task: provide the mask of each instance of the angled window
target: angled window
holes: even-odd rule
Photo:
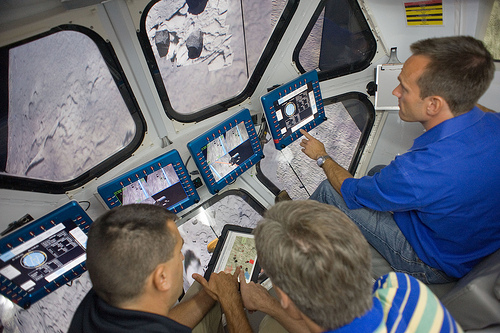
[[[493,6],[487,27],[486,32],[484,39],[484,43],[491,53],[496,61],[500,61],[500,40],[498,37],[500,34],[500,0],[494,0]]]
[[[61,193],[79,186],[101,174],[131,155],[141,142],[145,131],[144,122],[110,45],[94,32],[86,28],[73,25],[56,27],[48,32],[0,49],[0,105],[0,181],[1,187],[6,188],[54,193]]]
[[[282,35],[298,4],[298,0],[222,0],[218,1],[198,0],[179,1],[167,0],[153,0],[144,11],[139,36],[156,86],[165,110],[170,118],[186,122],[205,118],[225,110],[231,106],[236,105],[251,95],[276,48]]]
[[[319,70],[318,77],[322,80],[341,76],[360,71],[368,67],[376,52],[376,41],[357,1],[353,0],[322,0],[313,17],[294,51],[293,60],[299,70],[303,73],[315,69]]]

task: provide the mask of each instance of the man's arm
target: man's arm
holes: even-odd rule
[[[271,316],[283,326],[290,333],[306,332],[308,329],[304,321],[291,318],[285,311],[278,300],[274,297],[262,286],[253,282],[247,284],[244,277],[240,276],[240,286],[243,303],[246,309],[250,311],[261,311]]]
[[[238,276],[240,272],[239,266],[233,275],[222,272],[218,273],[212,273],[208,283],[200,274],[193,274],[193,278],[201,284],[209,295],[220,303],[224,313],[225,313],[229,332],[234,333],[251,333],[252,330],[245,313],[241,296],[238,290],[239,289]]]
[[[171,309],[168,313],[168,317],[177,322],[193,329],[203,318],[214,305],[215,301],[203,288],[199,292],[189,299],[178,304]]]
[[[331,158],[325,161],[322,167],[329,181],[335,190],[342,196],[341,187],[345,179],[353,177],[349,172],[337,163]],[[323,143],[313,137],[308,133],[302,129],[300,131],[305,137],[300,144],[303,148],[302,150],[306,155],[312,159],[317,160],[321,156],[327,155],[325,148]]]

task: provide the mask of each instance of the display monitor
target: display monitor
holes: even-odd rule
[[[85,272],[87,233],[92,221],[77,202],[72,201],[58,209],[12,232],[0,239],[0,293],[4,296],[20,306],[26,308],[43,297],[79,276]]]
[[[158,205],[164,207],[172,212],[177,213],[199,201],[199,196],[180,156],[177,150],[173,150],[152,160],[147,163],[124,174],[98,187],[97,190],[107,207],[111,209],[118,206],[136,203],[144,203]]]
[[[235,225],[226,224],[223,229],[222,233],[218,240],[216,247],[205,274],[205,278],[208,282],[212,273],[224,272],[230,274],[234,274],[237,268],[240,267],[244,274],[247,284],[251,281],[258,282],[258,277],[260,272],[260,268],[257,261],[257,253],[254,236],[251,229]]]
[[[248,109],[244,109],[236,114],[192,141],[187,145],[210,193],[214,194],[218,192],[226,186],[236,180],[237,177],[250,168],[263,157],[262,149]]]
[[[301,136],[300,129],[310,130],[326,120],[319,84],[317,72],[312,71],[302,75],[295,79],[275,89],[260,98],[261,100],[266,118],[269,126],[269,130],[273,138],[276,149],[280,150],[284,148]]]

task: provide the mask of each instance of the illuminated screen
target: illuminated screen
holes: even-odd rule
[[[26,309],[32,304],[76,278],[85,272],[87,235],[92,221],[76,201],[72,201],[38,219],[10,232],[0,239],[0,293],[14,303]]]
[[[186,208],[199,201],[199,197],[177,150],[172,150],[106,183],[99,186],[97,190],[104,203],[111,209],[117,206],[124,205],[141,203],[159,205],[176,213]]]
[[[302,136],[300,129],[309,131],[323,122],[326,118],[319,83],[317,71],[311,71],[300,76],[295,79],[276,88],[261,97],[261,101],[266,118],[276,149],[281,150]]]
[[[253,155],[253,150],[244,122],[242,121],[236,126],[212,141],[202,148],[203,154],[213,174],[216,181],[218,181],[223,178],[240,165],[240,163],[245,161]]]
[[[187,198],[187,195],[171,163],[170,164],[126,186],[114,193],[122,205],[138,203],[145,203],[159,205],[168,208]]]
[[[226,224],[223,229],[218,241],[216,247],[205,272],[205,279],[209,280],[212,273],[217,273],[222,271],[226,273],[233,274],[236,270],[239,266],[244,274],[247,283],[251,281],[257,282],[259,277],[260,269],[258,262],[254,236],[251,228],[242,227],[238,225]]]
[[[87,237],[83,231],[71,220],[66,221],[56,225],[41,234],[1,255],[0,258],[0,274],[16,284],[28,293],[34,293],[65,273],[77,266],[85,262],[86,258],[85,249]]]
[[[226,273],[233,274],[238,266],[242,269],[247,283],[249,283],[254,273],[255,266],[257,259],[257,254],[254,237],[252,234],[232,231],[228,231],[219,259],[216,264],[214,271],[214,273],[218,273],[222,271]]]
[[[234,181],[243,173],[254,165],[263,157],[260,142],[257,136],[250,113],[248,109],[243,109],[187,144],[187,146],[201,174],[209,191],[214,194]]]
[[[288,136],[297,131],[318,116],[318,111],[311,82],[307,83],[307,84],[275,101],[274,100],[274,105],[276,112],[276,116],[279,122],[279,129],[284,137]]]

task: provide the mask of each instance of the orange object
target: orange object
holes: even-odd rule
[[[218,242],[218,238],[216,238],[207,245],[207,249],[209,253],[213,253]]]

